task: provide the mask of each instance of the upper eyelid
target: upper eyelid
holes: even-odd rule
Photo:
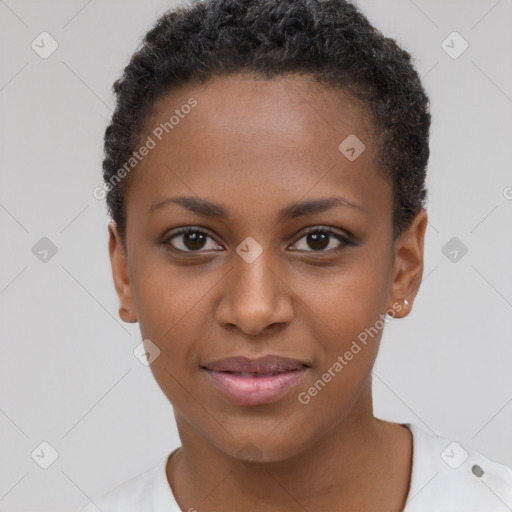
[[[324,225],[313,225],[300,229],[296,234],[302,233],[302,237],[303,236],[311,232],[322,231],[341,236],[345,238],[350,238],[350,234],[340,228],[336,228]]]
[[[212,239],[221,246],[220,242],[217,241],[216,236],[212,235],[210,231],[206,228],[195,226],[183,226],[174,229],[175,233],[165,234],[163,241],[165,242],[171,239],[185,234],[189,232],[200,232],[206,235]]]

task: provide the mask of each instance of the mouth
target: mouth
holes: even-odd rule
[[[309,369],[310,365],[301,361],[277,356],[268,356],[258,359],[249,359],[245,357],[233,357],[212,362],[200,367],[206,372],[210,381],[221,394],[231,402],[237,405],[260,405],[275,402],[284,397],[293,387],[297,386]]]
[[[206,369],[221,372],[257,374],[275,374],[300,369],[305,366],[308,367],[311,365],[303,361],[275,355],[268,355],[257,359],[253,359],[243,356],[228,357],[207,363],[201,367]]]

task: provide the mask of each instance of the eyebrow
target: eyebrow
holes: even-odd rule
[[[368,211],[364,207],[341,197],[329,197],[327,198],[321,198],[292,203],[279,211],[278,216],[278,221],[288,220],[311,214],[320,213],[339,205],[344,205],[364,212]],[[177,204],[182,206],[191,211],[202,215],[226,219],[229,218],[229,213],[222,205],[203,199],[192,196],[174,196],[152,204],[147,213],[151,213],[170,204]]]

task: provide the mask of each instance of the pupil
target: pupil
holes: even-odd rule
[[[194,233],[186,233],[185,236],[185,242],[184,242],[188,249],[201,249],[204,244],[204,235],[201,234],[196,232],[192,232]],[[189,242],[191,243],[187,243],[187,241]]]
[[[310,245],[311,248],[317,250],[323,249],[328,246],[328,241],[329,235],[324,233],[313,233],[308,235],[308,243],[311,242]],[[320,245],[314,246],[320,241]]]

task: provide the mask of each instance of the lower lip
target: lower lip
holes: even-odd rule
[[[205,369],[206,373],[217,388],[232,402],[238,405],[257,405],[271,403],[277,401],[289,392],[292,388],[298,384],[308,369],[309,368],[305,367],[301,369],[283,372],[272,376],[258,377],[244,376],[234,373],[228,373],[209,370]]]

